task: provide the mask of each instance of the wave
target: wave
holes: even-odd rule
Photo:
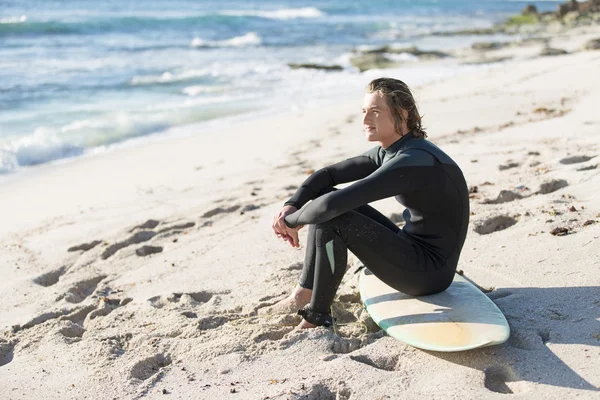
[[[238,114],[248,110],[249,106],[230,106],[234,100],[243,103],[244,97],[223,95],[204,99],[189,99],[184,102],[157,104],[144,111],[110,113],[90,119],[75,120],[61,127],[52,128],[39,126],[32,134],[0,142],[0,174],[9,173],[25,166],[32,166],[97,152],[126,141],[164,132],[174,127]]]
[[[219,78],[225,79],[229,82],[252,79],[252,80],[258,76],[269,77],[273,77],[288,73],[288,66],[278,65],[266,65],[259,61],[251,60],[247,63],[233,63],[223,62],[213,63],[201,69],[193,69],[176,72],[171,72],[167,71],[157,75],[149,75],[135,76],[129,81],[129,85],[155,85],[172,84],[195,80],[202,80],[205,78],[210,81],[214,82],[216,77],[219,81]]]
[[[144,85],[172,83],[195,79],[204,77],[212,74],[210,70],[206,69],[201,69],[197,70],[190,70],[179,73],[164,72],[160,75],[135,76],[130,80],[129,85]]]
[[[23,166],[32,166],[67,158],[83,155],[86,151],[119,142],[136,137],[147,135],[165,130],[170,127],[169,123],[162,118],[147,116],[132,116],[123,113],[104,120],[82,120],[74,121],[58,129],[41,127],[36,129],[32,134],[20,137],[0,146],[0,173],[7,173]]]
[[[38,128],[34,133],[28,136],[22,137],[14,141],[7,146],[0,148],[0,172],[5,173],[10,172],[16,169],[20,166],[32,165],[36,165],[60,159],[81,155],[84,150],[82,147],[69,143],[64,142],[55,133],[43,128]]]
[[[225,88],[221,86],[211,86],[193,85],[195,86],[190,86],[183,88],[181,92],[191,97],[196,96],[200,94],[205,94],[216,93],[225,91]]]
[[[268,11],[251,10],[232,10],[219,12],[221,15],[241,17],[255,17],[271,19],[285,20],[301,18],[315,18],[324,17],[326,14],[314,7],[303,7],[305,8],[284,9]]]
[[[29,20],[26,16],[10,17],[0,20],[0,36],[15,35],[60,34],[92,34],[100,32],[137,32],[142,30],[180,29],[195,28],[199,26],[231,24],[231,18],[263,18],[279,20],[286,20],[302,18],[315,18],[325,16],[323,12],[313,7],[292,9],[284,9],[269,11],[254,11],[234,10],[209,13],[200,13],[195,15],[183,17],[179,16],[123,16],[110,18],[106,17],[86,18],[67,20]]]
[[[263,42],[261,38],[256,32],[250,32],[243,35],[219,41],[206,41],[197,37],[193,39],[189,46],[199,48],[224,47],[234,47],[257,46]]]
[[[0,18],[0,24],[15,24],[24,23],[28,20],[26,15],[22,15],[17,17],[12,17]]]

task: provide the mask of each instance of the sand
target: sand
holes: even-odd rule
[[[270,227],[272,217],[311,171],[372,148],[361,132],[362,87],[356,87],[356,97],[323,107],[273,115],[254,120],[223,123],[170,140],[158,140],[72,161],[28,169],[0,185],[0,394],[2,399],[293,399],[600,398],[600,87],[600,51],[578,51],[587,38],[600,36],[599,31],[589,28],[553,37],[549,44],[569,50],[567,55],[539,58],[540,44],[535,42],[487,52],[486,57],[513,57],[508,61],[437,82],[413,86],[430,140],[443,148],[461,166],[472,192],[470,228],[459,265],[465,276],[477,283],[505,314],[512,330],[510,339],[501,345],[457,353],[439,353],[416,349],[386,336],[367,316],[357,294],[355,270],[360,263],[353,257],[334,306],[338,327],[297,330],[297,315],[261,315],[260,310],[284,298],[297,281],[305,249],[295,249],[275,237]],[[391,199],[373,203],[387,215],[403,212],[401,206]],[[364,82],[381,75],[403,78],[392,71],[368,71]],[[481,57],[470,52],[464,59]],[[299,233],[304,244],[306,228]]]

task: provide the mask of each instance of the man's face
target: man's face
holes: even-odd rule
[[[400,135],[395,131],[394,120],[390,110],[384,98],[378,92],[365,94],[362,108],[363,118],[363,128],[365,132],[367,140],[381,142],[385,148],[398,139]]]

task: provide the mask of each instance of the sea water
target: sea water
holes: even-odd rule
[[[0,173],[7,174],[24,167],[41,164],[105,150],[116,144],[148,138],[195,124],[243,115],[253,115],[267,110],[298,109],[343,94],[343,89],[367,84],[371,75],[360,72],[349,63],[352,52],[358,48],[386,45],[415,45],[424,50],[442,50],[465,45],[482,38],[431,35],[437,32],[489,27],[532,3],[541,11],[556,10],[556,2],[531,2],[500,0],[336,0],[327,1],[292,0],[209,0],[157,0],[139,1],[117,0],[0,0]],[[452,66],[428,66],[407,68],[403,74],[412,85],[456,73],[462,67]],[[289,63],[313,63],[342,66],[343,70],[335,72],[289,68]],[[419,61],[405,53],[407,64]],[[198,130],[205,134],[211,134],[210,130]]]

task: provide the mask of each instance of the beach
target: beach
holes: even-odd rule
[[[387,69],[371,69],[347,82],[324,87],[328,93],[339,87],[341,96],[306,102],[302,107],[276,108],[263,105],[242,118],[233,117],[179,127],[175,132],[66,160],[29,166],[2,177],[0,192],[0,390],[2,399],[441,399],[456,398],[591,399],[600,397],[600,116],[600,50],[583,50],[588,41],[600,38],[599,24],[562,31],[545,37],[476,51],[469,46],[451,51],[461,59],[461,69],[425,81],[414,71],[442,71],[450,62],[444,58]],[[505,344],[455,353],[419,350],[385,335],[363,309],[357,286],[359,260],[353,256],[333,306],[337,328],[298,329],[299,315],[265,315],[264,310],[286,297],[296,284],[303,264],[307,228],[300,230],[300,249],[293,248],[273,234],[271,220],[308,175],[320,168],[364,152],[375,146],[363,138],[361,108],[365,84],[382,75],[405,80],[414,92],[429,139],[457,161],[469,185],[471,214],[468,235],[457,268],[491,298],[507,318],[512,333]],[[403,207],[391,198],[371,204],[387,216],[402,213]],[[545,47],[563,49],[565,54],[540,56]]]

